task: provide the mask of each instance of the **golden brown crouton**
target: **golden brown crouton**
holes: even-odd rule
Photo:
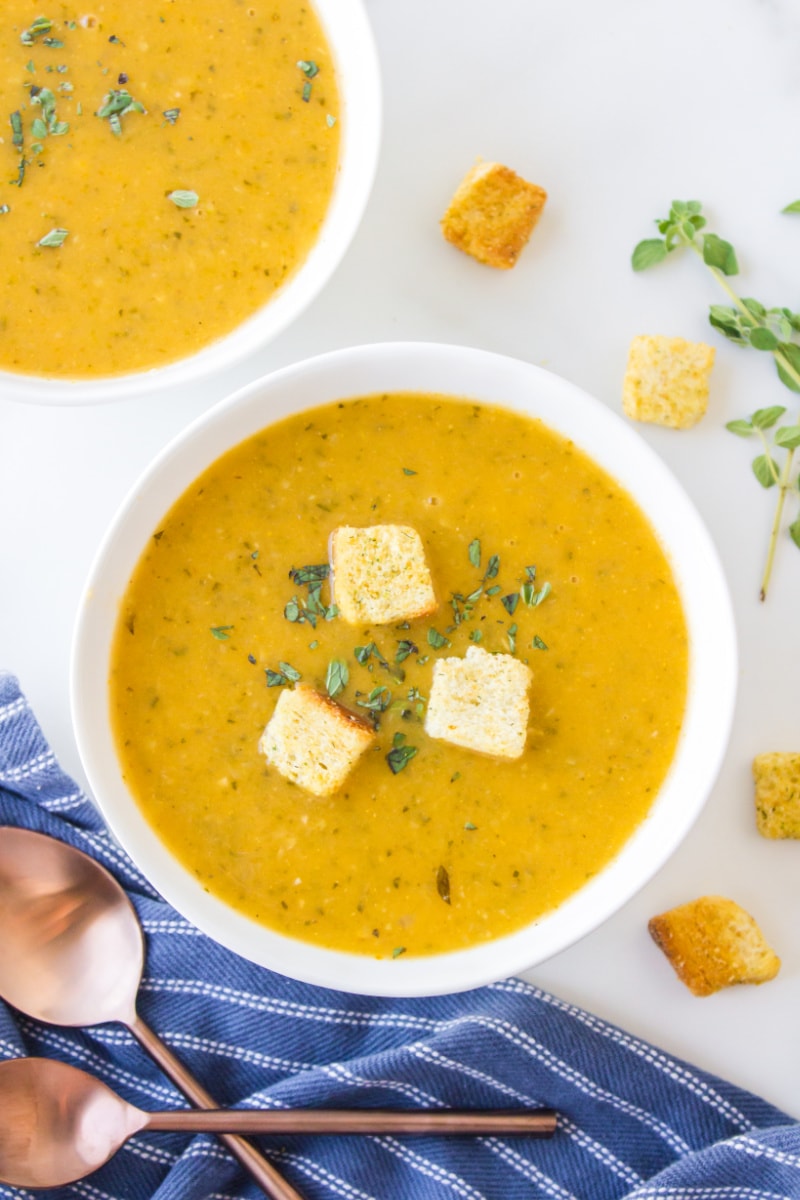
[[[800,838],[800,753],[782,753],[776,752],[759,755],[754,759],[753,766],[757,826],[759,833],[768,838]]]
[[[330,795],[340,787],[359,757],[376,739],[368,723],[322,694],[305,685],[282,691],[274,712],[259,741],[259,749],[283,776],[316,796]]]
[[[513,759],[521,756],[525,747],[529,706],[527,693],[531,680],[531,670],[523,663],[506,653],[492,654],[476,646],[470,646],[464,658],[450,657],[437,660],[434,666],[430,696],[425,721],[425,729],[428,735],[474,751],[501,758]]]
[[[540,216],[548,195],[542,188],[523,179],[509,168],[494,162],[478,162],[466,175],[457,189],[441,222],[443,233],[448,241],[486,265],[507,270],[514,266]]]
[[[334,530],[330,541],[331,575],[333,598],[343,619],[352,624],[384,624],[416,618],[434,612],[437,604],[421,538],[413,527],[394,525],[378,525],[364,528],[341,526]]]
[[[715,349],[704,343],[690,342],[682,338],[641,335],[632,340],[623,386],[623,411],[631,418],[679,429],[689,428],[698,422],[706,412],[709,392],[709,378],[715,357]]]
[[[728,986],[741,983],[759,984],[774,978],[780,967],[780,960],[765,941],[755,920],[736,903],[722,896],[704,896],[652,918],[648,926],[651,935],[666,955],[678,976],[695,995],[706,996]]]

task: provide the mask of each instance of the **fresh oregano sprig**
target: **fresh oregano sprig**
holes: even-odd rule
[[[699,201],[673,201],[668,216],[655,221],[661,237],[642,240],[634,249],[632,259],[633,270],[641,271],[662,261],[676,249],[689,248],[702,260],[731,301],[730,305],[710,305],[709,323],[731,341],[770,354],[774,361],[779,379],[791,391],[800,393],[800,314],[785,307],[768,308],[755,299],[741,297],[728,281],[739,272],[737,256],[731,243],[706,229],[707,224]],[[772,436],[772,448],[766,435],[787,410],[779,405],[757,410],[750,417],[727,423],[727,429],[741,437],[759,436],[764,451],[753,462],[753,472],[763,487],[778,487],[778,497],[759,598],[766,599],[787,495],[798,492],[798,479],[792,476],[794,451],[800,444],[800,425],[780,426]],[[792,539],[800,549],[800,519],[788,526]],[[773,448],[785,453],[780,467],[773,456]]]

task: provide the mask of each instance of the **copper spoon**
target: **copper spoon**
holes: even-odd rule
[[[87,855],[51,837],[30,830],[0,826],[0,994],[17,1009],[41,1021],[64,1026],[88,1026],[108,1022],[122,1022],[178,1088],[198,1109],[216,1109],[213,1098],[136,1013],[136,999],[144,964],[144,937],[135,911],[123,889],[108,872]],[[303,1200],[300,1195],[250,1142],[229,1133],[220,1133],[221,1140],[271,1200]]]
[[[225,1110],[207,1111],[187,1110],[147,1113],[128,1103],[95,1077],[61,1062],[40,1058],[21,1058],[0,1064],[0,1109],[4,1115],[0,1131],[0,1181],[22,1187],[53,1187],[69,1184],[93,1172],[109,1160],[133,1134],[146,1131],[215,1132],[247,1129],[251,1133],[448,1134],[495,1135],[522,1134],[547,1137],[554,1132],[556,1118],[549,1110],[510,1113],[496,1112],[333,1110]]]

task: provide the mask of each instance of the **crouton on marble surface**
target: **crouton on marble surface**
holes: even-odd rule
[[[756,756],[753,762],[757,829],[764,837],[776,839],[789,838],[800,838],[800,753],[773,752]]]
[[[707,410],[710,374],[715,360],[715,349],[705,343],[688,341],[679,337],[641,335],[632,339],[623,386],[623,411],[629,418],[679,429],[690,428],[700,420]]]
[[[547,198],[546,190],[522,178],[509,168],[499,163],[481,161],[471,168],[457,189],[441,222],[442,231],[447,240],[482,263],[500,269],[509,269],[513,267],[539,219]]]

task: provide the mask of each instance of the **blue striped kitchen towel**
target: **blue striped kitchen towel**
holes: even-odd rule
[[[617,1200],[666,1200],[777,1200],[800,1196],[800,1131],[790,1118],[761,1099],[689,1065],[573,1006],[514,979],[463,994],[411,1000],[376,999],[342,994],[295,982],[252,965],[211,942],[165,904],[110,838],[90,801],[61,770],[13,676],[0,673],[0,823],[30,827],[68,842],[95,857],[124,884],[141,918],[148,940],[139,1011],[225,1106],[476,1107],[552,1106],[560,1113],[558,1132],[550,1141],[522,1138],[281,1137],[261,1139],[265,1151],[307,1200]],[[209,1136],[136,1135],[100,1172],[50,1195],[88,1200],[256,1200],[260,1193],[218,1142]],[[122,1026],[62,1030],[29,1019],[0,1004],[0,1056],[35,1054],[62,1059],[95,1073],[139,1108],[177,1107],[185,1103]],[[0,1197],[20,1197],[27,1193],[0,1184]]]

